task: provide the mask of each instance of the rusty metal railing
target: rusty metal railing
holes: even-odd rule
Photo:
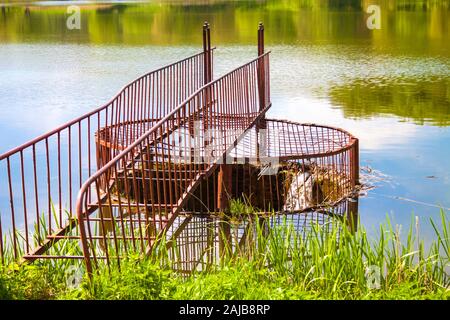
[[[359,178],[358,151],[358,139],[349,133],[339,128],[312,124],[302,124],[280,119],[270,119],[264,118],[264,130],[255,126],[248,130],[236,146],[227,154],[228,158],[228,178],[229,184],[226,188],[226,197],[230,199],[240,199],[261,212],[291,213],[298,213],[333,207],[345,199],[353,196],[357,188]],[[211,201],[210,197],[200,194],[200,190],[206,191],[219,180],[220,172],[216,172],[203,181],[189,205],[191,211],[201,211],[201,202],[205,202],[209,211],[216,213],[223,211],[223,207],[216,202]],[[255,147],[257,140],[262,147],[259,155]]]
[[[177,219],[181,214],[187,222],[196,215],[214,217],[241,219],[240,214],[231,210],[230,199],[244,200],[262,219],[267,213],[296,214],[312,211],[335,213],[329,208],[338,207],[355,218],[358,206],[354,200],[359,178],[359,140],[342,129],[310,124],[301,124],[283,120],[266,119],[265,114],[271,106],[269,52],[264,53],[264,29],[261,23],[258,30],[258,57],[213,81],[213,61],[209,27],[206,22],[203,29],[203,52],[142,76],[127,86],[106,105],[92,112],[0,156],[0,253],[3,262],[6,244],[11,245],[13,258],[22,257],[29,261],[37,259],[78,259],[84,261],[89,275],[102,260],[108,266],[130,253],[149,254],[158,241],[169,241],[169,249],[186,226]],[[218,240],[221,248],[229,235],[229,228],[225,227],[225,238],[217,238],[217,234],[207,232],[207,241]],[[12,230],[10,240],[4,240],[4,230]],[[29,230],[31,222],[35,229],[33,234]],[[6,213],[2,203],[7,203]]]
[[[258,85],[258,70],[265,69],[264,83],[269,84],[269,54],[267,53],[216,80],[209,83],[197,91],[166,116],[158,122],[89,178],[82,186],[78,196],[76,209],[84,256],[88,272],[92,271],[92,261],[106,260],[108,264],[130,250],[135,250],[148,253],[157,239],[171,224],[202,179],[212,172],[225,153],[235,146],[241,135],[260,118],[270,106],[270,95],[268,90],[264,89],[264,105],[260,105],[260,88],[268,88],[264,85]],[[209,132],[216,130],[224,134],[222,139],[208,139]]]
[[[12,258],[17,259],[21,257],[31,260],[41,256],[52,244],[65,236],[75,226],[69,222],[74,218],[76,195],[86,179],[108,162],[155,124],[171,112],[183,101],[199,88],[211,80],[212,70],[213,50],[209,44],[203,52],[143,75],[124,87],[113,99],[104,105],[47,133],[5,153],[0,156],[0,252],[1,262],[5,259],[5,247],[10,245]],[[115,140],[115,147],[111,147],[110,139],[120,135],[122,140]],[[102,131],[108,129],[110,136],[102,136]],[[204,31],[209,35],[209,29]]]

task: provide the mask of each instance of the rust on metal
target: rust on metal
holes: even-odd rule
[[[312,124],[301,124],[283,120],[266,118],[266,112],[271,108],[269,55],[264,48],[264,27],[261,22],[258,27],[258,54],[256,58],[217,79],[213,80],[213,51],[209,23],[203,24],[203,52],[146,74],[127,85],[107,104],[20,146],[0,156],[0,194],[7,194],[8,208],[2,210],[0,218],[0,255],[3,262],[7,245],[12,247],[14,259],[83,259],[90,274],[98,263],[112,264],[133,251],[148,255],[159,240],[166,239],[168,247],[177,251],[182,261],[173,260],[180,272],[185,273],[241,248],[252,239],[250,223],[238,226],[229,223],[230,199],[241,199],[255,208],[261,227],[271,223],[267,213],[282,215],[305,214],[351,215],[354,222],[358,203],[352,200],[359,177],[359,140],[342,129]],[[57,243],[62,240],[73,242],[72,250],[61,251]],[[240,228],[241,239],[233,239],[232,234]],[[10,242],[2,239],[8,232],[11,236]]]

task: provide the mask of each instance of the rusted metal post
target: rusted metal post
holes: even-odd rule
[[[218,183],[217,202],[219,211],[224,212],[229,212],[229,202],[231,194],[232,188],[232,166],[229,164],[221,164],[219,170],[218,179]],[[224,216],[224,221],[219,222],[219,251],[221,257],[227,254],[231,248],[231,235],[229,221]]]
[[[211,82],[212,78],[211,57],[211,47],[210,30],[209,23],[205,21],[203,28],[203,42],[204,64],[204,85]],[[204,133],[203,135],[206,139],[206,133],[209,128],[209,109],[211,105],[212,101],[211,96],[211,87],[209,86],[204,89],[204,110],[203,123]],[[206,140],[204,143],[208,143]]]
[[[348,227],[350,231],[350,232],[354,233],[357,231],[358,223],[358,211],[359,203],[358,198],[356,195],[355,197],[348,199],[347,200],[347,207],[346,218]]]
[[[355,137],[351,137],[353,144],[350,150],[350,174],[352,191],[354,194],[353,198],[347,199],[347,207],[346,218],[349,229],[353,233],[357,231],[358,217],[358,197],[356,187],[359,183],[359,139]]]
[[[209,83],[212,79],[212,65],[211,56],[212,58],[211,51],[211,45],[210,30],[209,23],[205,21],[204,25],[203,26],[203,41],[204,63],[204,84],[205,84]]]
[[[217,201],[220,211],[228,210],[229,206],[229,202],[232,189],[232,166],[229,164],[221,164],[218,176],[218,197]]]
[[[219,233],[219,256],[222,257],[229,256],[231,253],[232,244],[231,231],[230,222],[228,219],[224,218],[223,220],[219,221],[218,227]]]
[[[259,60],[258,63],[258,70],[257,68],[258,75],[257,73],[259,88],[259,99],[260,105],[259,103],[260,111],[262,111],[265,107],[265,83],[264,64],[263,60]],[[264,54],[264,27],[262,22],[260,22],[258,28],[258,56],[260,56]]]
[[[352,178],[352,186],[354,187],[358,185],[359,185],[359,169],[360,171],[359,164],[359,140],[358,138],[354,138],[353,137],[354,141],[351,154],[352,159],[352,170],[351,174]]]
[[[264,62],[264,58],[260,58],[257,63],[257,76],[259,99],[259,111],[262,111],[265,107],[265,85]],[[266,129],[265,115],[263,115],[256,125],[256,138],[257,136],[256,155],[257,163],[260,164],[260,155],[261,151],[260,140],[261,136],[259,130],[262,129]],[[262,22],[260,22],[258,28],[257,36],[258,40],[258,57],[264,54],[264,27]]]

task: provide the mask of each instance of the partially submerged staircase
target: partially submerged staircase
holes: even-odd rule
[[[212,210],[210,205],[191,200],[200,184],[222,166],[220,162],[229,151],[234,148],[247,131],[259,121],[270,106],[269,95],[260,103],[257,85],[260,67],[268,71],[268,53],[263,55],[214,81],[209,82],[148,130],[115,157],[110,160],[85,182],[79,194],[77,209],[77,215],[84,252],[89,271],[91,267],[91,256],[99,257],[98,253],[102,252],[101,259],[109,260],[112,252],[117,257],[130,247],[140,247],[140,251],[150,252],[156,240],[164,238],[166,232],[180,212],[208,212]],[[217,197],[217,184],[204,189],[200,188],[199,199],[210,199],[213,203]],[[110,147],[98,138],[97,143],[104,150],[100,153],[110,155],[116,143],[110,141]],[[101,236],[93,236],[92,230],[95,224],[99,225]],[[244,86],[236,91],[236,83]]]
[[[317,190],[307,190],[303,180],[303,191],[312,195],[326,189],[337,203],[351,194],[358,180],[358,140],[343,130],[322,126],[296,124],[288,121],[266,119],[265,114],[271,106],[270,91],[269,53],[264,53],[263,26],[258,28],[258,57],[217,79],[212,79],[213,51],[211,47],[209,26],[205,24],[203,30],[203,52],[142,76],[126,86],[107,104],[50,132],[0,156],[0,196],[7,195],[0,203],[0,252],[2,261],[10,258],[31,261],[38,259],[83,259],[89,273],[101,260],[111,265],[130,253],[149,254],[159,240],[171,247],[174,241],[198,215],[207,217],[227,210],[229,198],[246,197],[254,207],[266,212],[286,213],[286,192],[292,185],[285,172],[292,166],[300,169],[295,172],[297,179],[309,168],[319,168],[315,172],[308,172]],[[277,159],[272,175],[264,175],[264,162]],[[314,204],[322,209],[332,204],[316,200]],[[302,207],[293,211],[302,212],[312,208]],[[199,262],[195,262],[187,269],[195,269]],[[3,240],[8,231],[12,231],[8,240]],[[245,241],[245,232],[236,246]],[[207,239],[218,239],[208,232]]]

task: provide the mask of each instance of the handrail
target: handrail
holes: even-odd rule
[[[195,57],[201,56],[205,53],[201,52],[191,56],[157,69],[140,76],[129,83],[125,85],[120,89],[116,95],[103,105],[85,114],[65,123],[54,129],[33,139],[5,152],[2,154],[0,154],[0,161],[22,150],[31,146],[36,143],[41,141],[85,119],[102,111],[112,104],[125,90],[133,84],[152,74],[156,73],[192,59]],[[215,50],[216,46],[210,49]]]
[[[92,269],[91,258],[95,260],[100,246],[106,255],[104,258],[109,262],[111,253],[108,253],[108,244],[115,246],[115,257],[120,255],[117,240],[121,239],[126,243],[126,232],[131,233],[130,240],[132,247],[140,244],[142,252],[149,249],[157,234],[165,230],[186,202],[199,183],[201,176],[209,171],[214,163],[224,154],[270,105],[269,78],[269,51],[217,79],[208,83],[197,90],[159,121],[104,165],[84,182],[77,195],[76,212],[85,260],[89,273]],[[102,237],[93,237],[90,228],[93,221],[100,223]],[[213,138],[208,140],[208,131],[218,131],[222,139]],[[121,224],[122,229],[115,230],[115,226],[105,227],[105,222]],[[92,209],[92,204],[87,203],[89,198],[97,200],[96,206]],[[207,159],[210,150],[215,150],[216,155],[211,159]],[[193,151],[202,160],[193,163]],[[137,223],[140,234],[133,234]],[[97,212],[96,218],[89,218],[93,212]],[[202,140],[199,144],[194,144],[195,139]],[[184,159],[175,153],[184,153]],[[127,223],[129,230],[124,230]],[[206,207],[214,208],[214,204]]]
[[[63,229],[72,215],[76,191],[83,185],[84,179],[89,177],[103,165],[98,161],[100,156],[107,160],[118,154],[120,150],[110,149],[108,155],[100,155],[95,148],[94,137],[101,128],[113,127],[123,123],[132,122],[134,131],[126,137],[125,145],[129,144],[150,126],[168,114],[183,100],[205,84],[205,63],[212,65],[212,55],[214,48],[204,51],[142,75],[123,87],[112,99],[102,106],[58,127],[0,155],[0,245],[0,257],[4,255],[3,236],[11,231],[11,242],[15,258],[19,258],[21,252],[32,252],[34,246],[41,250],[46,243],[46,237]],[[33,227],[29,223],[33,223],[41,232],[45,231],[43,235],[29,234]],[[23,243],[15,232],[19,229],[23,229]],[[68,211],[69,217],[65,217],[64,210]],[[33,244],[33,237],[37,237]]]
[[[270,50],[259,57],[243,65],[213,81],[205,85],[199,89],[190,96],[162,119],[160,120],[139,138],[137,139],[125,149],[111,160],[94,174],[85,181],[78,194],[78,199],[81,193],[87,188],[89,184],[99,177],[104,173],[114,164],[119,160],[125,157],[125,155],[134,149],[153,133],[166,122],[169,118],[173,116],[200,93],[222,80],[231,74],[242,69],[251,64],[259,60],[270,53]]]

